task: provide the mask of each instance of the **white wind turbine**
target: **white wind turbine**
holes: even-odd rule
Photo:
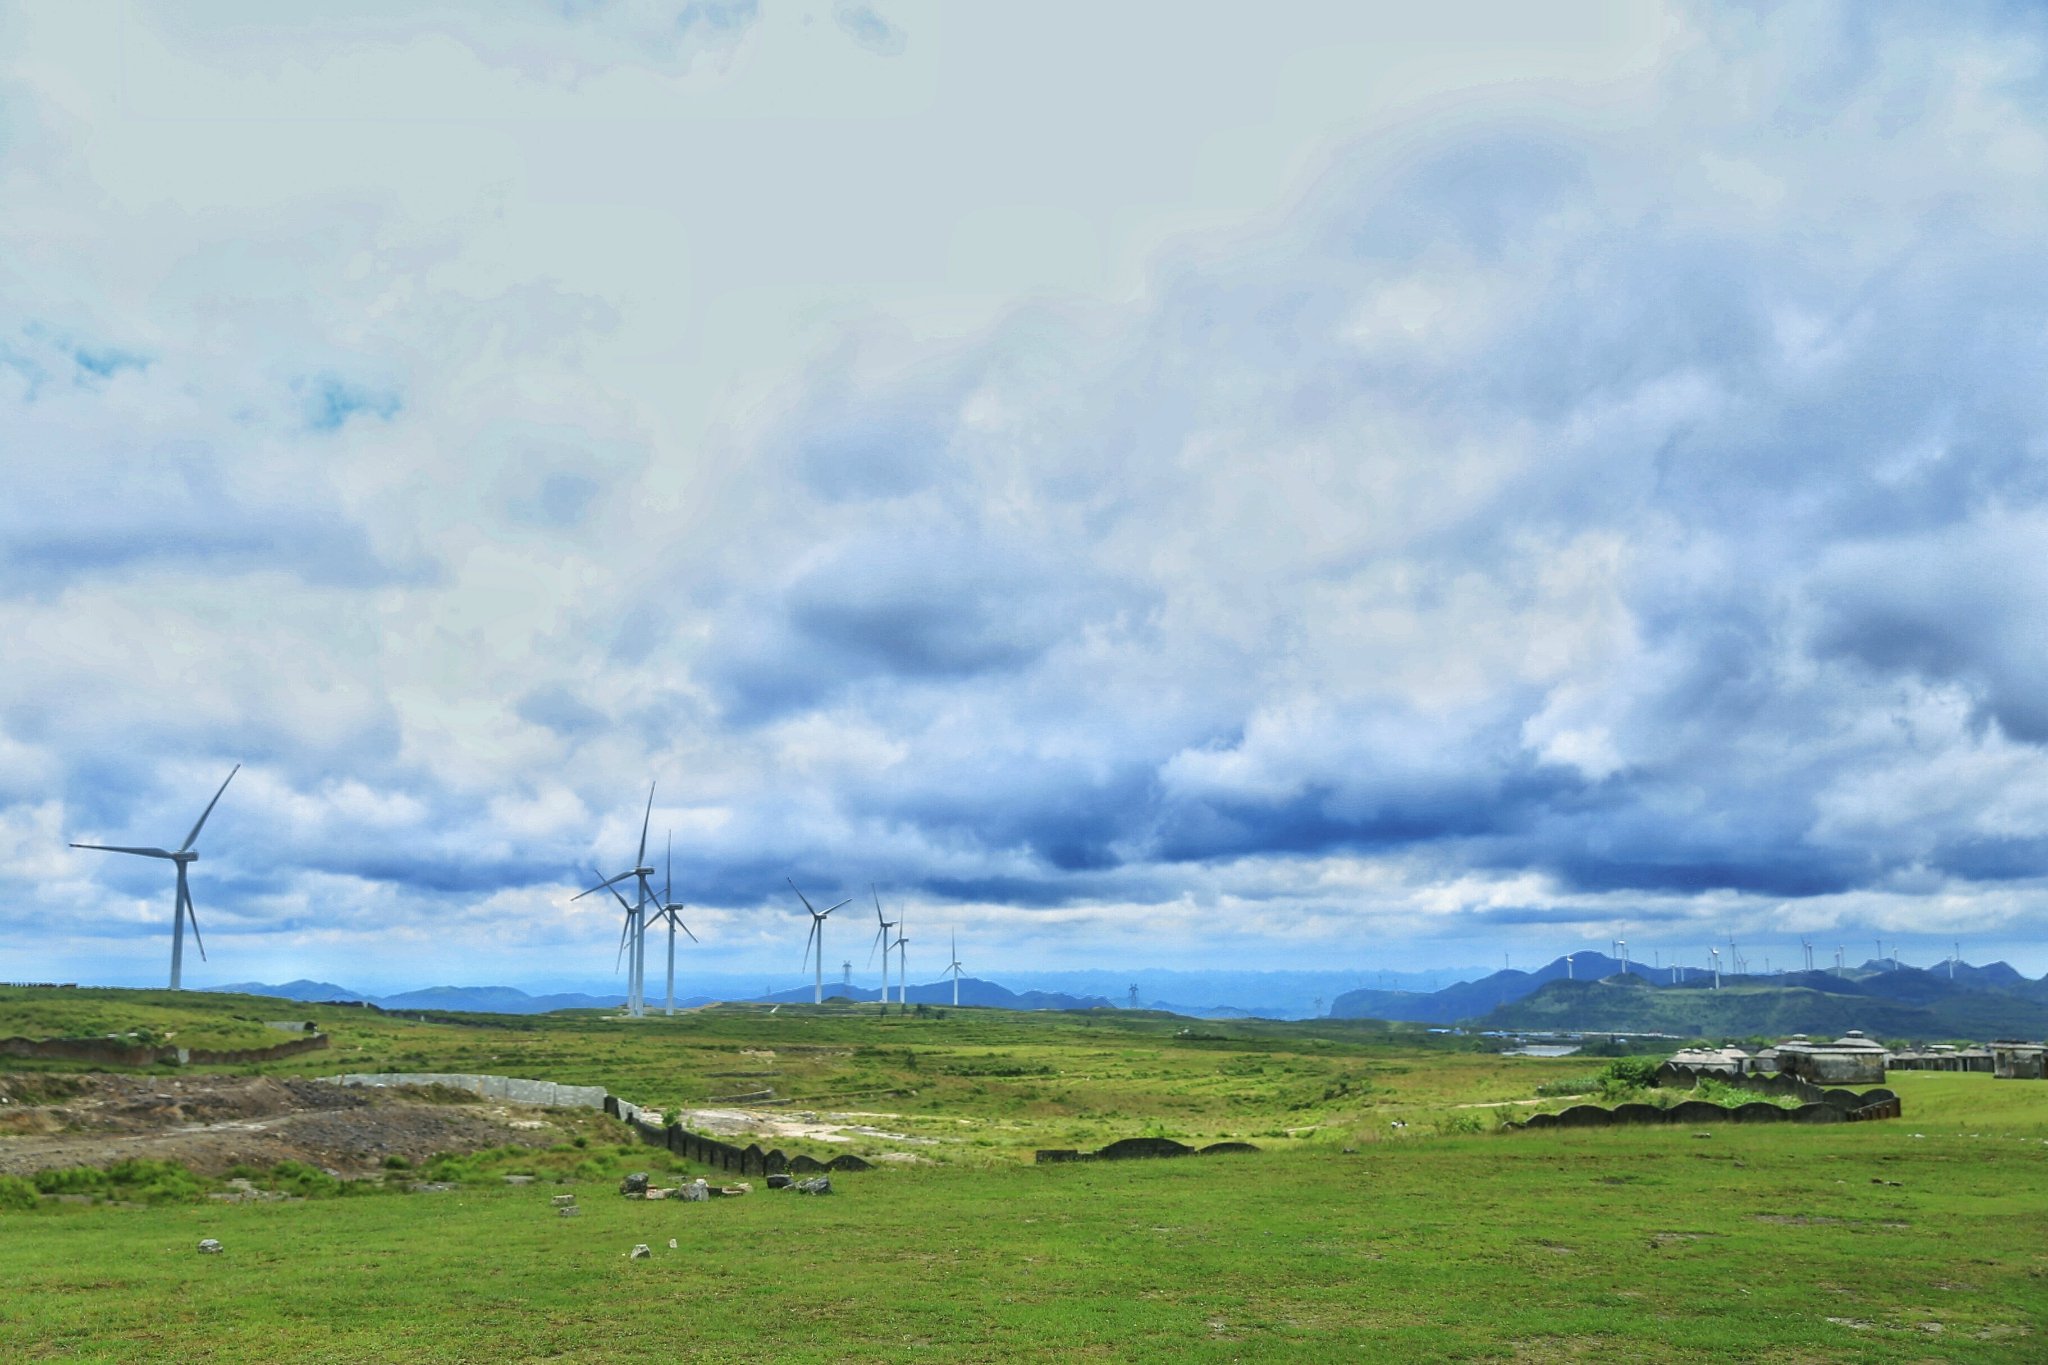
[[[849,897],[821,912],[816,909],[790,879],[786,878],[811,916],[811,924],[806,943],[804,965],[810,965],[815,951],[816,965],[816,975],[814,985],[814,1004],[822,1004],[822,965],[823,959],[822,936],[822,925],[832,912],[851,902]]]
[[[630,877],[636,880],[638,894],[635,903],[627,907],[627,924],[622,940],[622,951],[631,950],[627,1012],[632,1017],[644,1016],[644,938],[646,906],[654,899],[650,880],[654,869],[646,863],[646,848],[655,784],[650,783],[650,791],[643,817],[643,826],[634,868],[603,881],[572,898],[572,902],[602,890],[609,890],[624,903],[615,888],[616,884]]]
[[[963,968],[957,957],[957,932],[950,937],[952,960],[946,971],[953,975],[953,986],[952,1003],[956,1008],[959,1004],[959,979]]]
[[[886,1008],[889,1001],[889,947],[888,931],[896,926],[895,922],[887,921],[879,904],[878,894],[871,883],[871,890],[878,922],[878,931],[871,950],[870,962],[872,966],[877,947],[882,954],[883,979],[880,1006],[881,1013],[886,1015]]]
[[[675,1011],[675,967],[676,933],[679,928],[694,943],[700,942],[680,919],[679,913],[683,906],[672,901],[672,835],[670,835],[666,853],[664,893],[656,908],[651,922],[657,923],[664,919],[668,921],[666,1014],[673,1017]]]
[[[174,911],[174,930],[169,985],[172,990],[181,989],[182,965],[182,941],[184,928],[188,920],[203,961],[206,957],[196,922],[196,915],[189,889],[188,866],[199,857],[193,846],[206,821],[240,765],[236,764],[222,784],[178,849],[174,851],[151,847],[134,847],[73,843],[70,847],[137,855],[173,861],[176,868]]]
[[[898,996],[899,1010],[907,1011],[907,945],[909,941],[906,933],[900,932],[893,946],[898,950]],[[899,931],[907,927],[907,920],[898,920]]]

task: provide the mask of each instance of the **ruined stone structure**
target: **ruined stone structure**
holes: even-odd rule
[[[1884,1078],[1888,1053],[1882,1046],[1858,1030],[1852,1030],[1831,1043],[1815,1043],[1798,1034],[1778,1046],[1776,1059],[1780,1071],[1819,1085],[1853,1085],[1881,1083]]]
[[[2044,1058],[2048,1058],[2048,1046],[2041,1043],[2012,1040],[1997,1040],[1991,1044],[1994,1077],[2005,1079],[2029,1079],[2040,1080],[2048,1077],[2048,1070],[2044,1070]]]
[[[1993,1073],[1993,1053],[1988,1048],[1974,1047],[1959,1048],[1948,1044],[1936,1044],[1891,1054],[1888,1064],[1889,1069]]]
[[[607,1096],[602,1086],[574,1086],[545,1081],[495,1075],[456,1073],[349,1073],[326,1079],[345,1086],[369,1086],[373,1087],[438,1085],[470,1092],[487,1099],[543,1107],[604,1108]]]

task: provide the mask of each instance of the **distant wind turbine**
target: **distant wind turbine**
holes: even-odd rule
[[[816,976],[814,982],[814,1004],[822,1004],[822,926],[829,915],[851,901],[849,897],[821,912],[812,905],[791,879],[786,878],[811,916],[811,924],[806,943],[804,965],[810,965],[814,955],[816,962]]]
[[[630,878],[636,879],[637,893],[636,902],[628,908],[628,922],[622,940],[622,951],[629,951],[631,955],[626,1013],[634,1018],[644,1015],[644,942],[647,905],[654,900],[651,884],[654,869],[646,863],[647,841],[655,784],[650,782],[650,791],[643,817],[643,826],[634,868],[603,881],[572,898],[572,902],[602,890],[609,890],[624,903],[615,888],[616,884]]]
[[[189,921],[202,961],[206,957],[196,921],[196,914],[189,889],[188,866],[199,857],[193,846],[216,804],[241,765],[236,764],[222,784],[178,849],[174,851],[151,847],[133,847],[72,843],[70,847],[136,855],[173,861],[176,868],[174,908],[174,928],[169,987],[172,991],[182,989],[182,939],[185,926]]]
[[[953,975],[953,992],[952,1003],[956,1008],[959,1004],[959,979],[963,968],[957,957],[957,932],[953,932],[950,937],[951,953],[952,959],[946,971]]]
[[[885,1016],[889,999],[889,930],[896,927],[896,923],[885,919],[879,903],[878,893],[871,883],[871,891],[878,922],[878,931],[871,950],[870,965],[874,962],[875,950],[879,949],[882,955],[883,981],[880,1002],[880,1012]]]
[[[907,1012],[907,946],[909,942],[906,931],[908,918],[899,920],[898,925],[899,933],[894,945],[898,952],[898,996],[899,1010]]]
[[[679,928],[694,943],[699,942],[679,916],[682,905],[672,902],[672,834],[667,846],[664,892],[651,921],[657,923],[664,919],[668,920],[667,969],[667,992],[666,1013],[672,1017],[675,1012],[675,965],[676,933]]]

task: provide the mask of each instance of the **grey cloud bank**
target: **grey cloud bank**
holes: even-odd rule
[[[702,111],[828,72],[805,109],[823,147],[885,68],[938,102],[977,48],[967,20],[884,4],[838,7],[822,38],[763,6],[467,14],[441,76],[504,122],[416,125],[418,26],[396,11],[354,29],[228,25],[208,41],[138,22],[129,55],[171,89],[211,62],[227,99],[259,100],[276,43],[309,56],[308,101],[349,73],[382,72],[419,146],[380,162],[388,128],[241,120],[167,147],[76,72],[78,35],[48,16],[10,16],[0,183],[26,210],[1,229],[0,441],[11,489],[0,532],[0,939],[20,976],[154,979],[164,916],[149,882],[61,850],[160,826],[222,760],[248,760],[193,879],[209,946],[234,978],[358,979],[388,956],[442,953],[483,979],[534,982],[533,956],[603,963],[617,924],[569,885],[638,834],[634,790],[653,776],[706,969],[792,978],[803,926],[782,876],[831,896],[877,883],[927,934],[956,925],[985,972],[1099,964],[1424,967],[1499,941],[1553,951],[1615,933],[1699,955],[1722,936],[1894,940],[2041,969],[2048,723],[2038,692],[2048,506],[2044,246],[2048,135],[2037,15],[1857,5],[1764,16],[1678,7],[1608,46],[1581,34],[1582,70],[1451,44],[1434,93],[1318,94],[1317,132],[1270,133],[1321,169],[1280,203],[1247,186],[1230,228],[1149,232],[1137,287],[1050,291],[1026,272],[966,280],[941,250],[911,274],[881,240],[1014,210],[976,186],[912,188],[924,124],[864,123],[875,161],[815,225],[771,186],[755,202],[650,170],[728,127],[610,115],[605,140],[542,116],[566,108],[641,110],[662,89]],[[1398,46],[1385,14],[1326,15],[1235,54],[1218,26],[1218,82],[1257,85],[1300,58],[1313,26]],[[874,274],[852,285],[789,285],[815,232],[874,240]],[[572,151],[618,166],[604,210],[546,170]],[[305,152],[329,153],[264,190],[236,158]],[[553,23],[573,31],[575,71],[534,66]],[[755,178],[829,174],[780,141]],[[734,221],[756,224],[753,255],[699,257]],[[1185,102],[1189,141],[1259,136],[1257,122],[1212,127]],[[994,138],[1016,113],[993,102],[959,115]],[[938,320],[951,296],[992,300],[970,325]],[[1103,189],[1032,209],[1105,212]],[[1152,89],[1132,47],[1131,98]]]

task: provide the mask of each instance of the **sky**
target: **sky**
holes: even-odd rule
[[[1412,970],[1609,946],[1695,962],[1733,935],[1752,959],[1875,949],[2048,969],[2048,19],[2031,5],[1287,4],[679,0],[414,0],[329,6],[0,3],[0,979],[158,984],[168,969],[171,869],[67,843],[174,845],[237,762],[192,872],[208,962],[187,951],[187,984],[314,977],[377,991],[444,983],[613,988],[619,906],[576,891],[631,864],[644,814],[692,930],[682,969],[797,983],[807,923],[787,881],[821,904],[874,892],[910,926],[912,978],[935,978],[954,934],[967,970]],[[870,981],[871,905],[830,921],[826,957]]]

